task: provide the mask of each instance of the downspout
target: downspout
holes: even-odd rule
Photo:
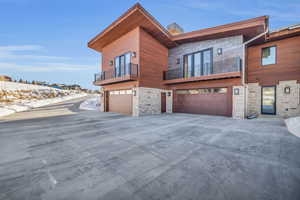
[[[247,113],[247,100],[248,102],[246,87],[245,78],[246,80],[246,49],[248,44],[265,35],[269,32],[269,28],[267,28],[266,31],[254,37],[247,41],[242,44],[243,51],[242,56],[243,57],[242,62],[242,84],[244,87],[244,110],[245,116]]]

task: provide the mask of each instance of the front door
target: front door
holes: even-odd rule
[[[266,86],[262,87],[262,101],[261,112],[262,114],[266,114],[275,115],[276,113],[276,87],[274,86]]]
[[[164,113],[166,112],[166,94],[167,93],[163,92],[161,94],[161,112]]]

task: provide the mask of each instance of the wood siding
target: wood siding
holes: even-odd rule
[[[102,71],[110,70],[111,69],[115,67],[110,65],[109,61],[113,60],[114,62],[114,58],[121,55],[126,53],[135,51],[138,55],[139,50],[139,28],[137,28],[129,32],[113,42],[103,48],[102,55]],[[132,63],[139,64],[139,61],[138,56],[136,58],[132,58]]]
[[[278,84],[279,81],[292,80],[296,80],[300,81],[300,36],[290,38],[269,42],[260,45],[249,47],[247,50],[247,83],[255,83],[257,82],[261,85],[273,85]],[[271,46],[277,46],[276,64],[261,66],[261,60],[262,48]]]
[[[109,63],[112,59],[114,62],[114,58],[128,52],[136,52],[137,56],[135,58],[131,58],[131,62],[139,65],[139,58],[138,60],[139,52],[139,33],[140,35],[139,28],[138,28],[135,29],[129,32],[113,42],[103,48],[102,55],[102,71],[106,71],[111,69],[114,68],[114,65],[112,66],[109,65]],[[113,84],[108,86],[104,86],[104,89],[109,88],[118,88],[127,87],[128,83],[121,83],[119,84]],[[135,82],[131,81],[131,85],[135,85],[133,83]]]
[[[163,81],[163,71],[166,71],[168,67],[168,49],[155,39],[149,34],[142,29],[140,29],[140,69],[139,86],[141,87],[160,88],[164,88]]]

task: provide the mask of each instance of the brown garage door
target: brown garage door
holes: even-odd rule
[[[116,112],[124,114],[131,115],[132,113],[132,90],[119,90],[117,91],[111,91],[109,92],[108,103],[108,111],[111,112]]]
[[[231,107],[231,93],[228,88],[209,88],[207,89],[200,89],[178,90],[175,91],[174,102],[174,112],[188,113],[199,114],[218,115],[225,116],[232,116]]]

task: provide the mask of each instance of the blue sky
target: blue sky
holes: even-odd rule
[[[111,1],[95,0],[0,0],[0,74],[7,74],[16,79],[39,80],[71,84],[76,83],[86,88],[97,88],[92,86],[93,74],[100,71],[100,54],[88,48],[86,43],[94,36],[101,31],[134,4],[137,0],[115,0]],[[183,0],[141,0],[140,3],[164,26],[176,21],[186,32],[264,15],[270,15],[270,29],[275,29],[292,24],[300,23],[300,1],[298,0],[241,1]]]

